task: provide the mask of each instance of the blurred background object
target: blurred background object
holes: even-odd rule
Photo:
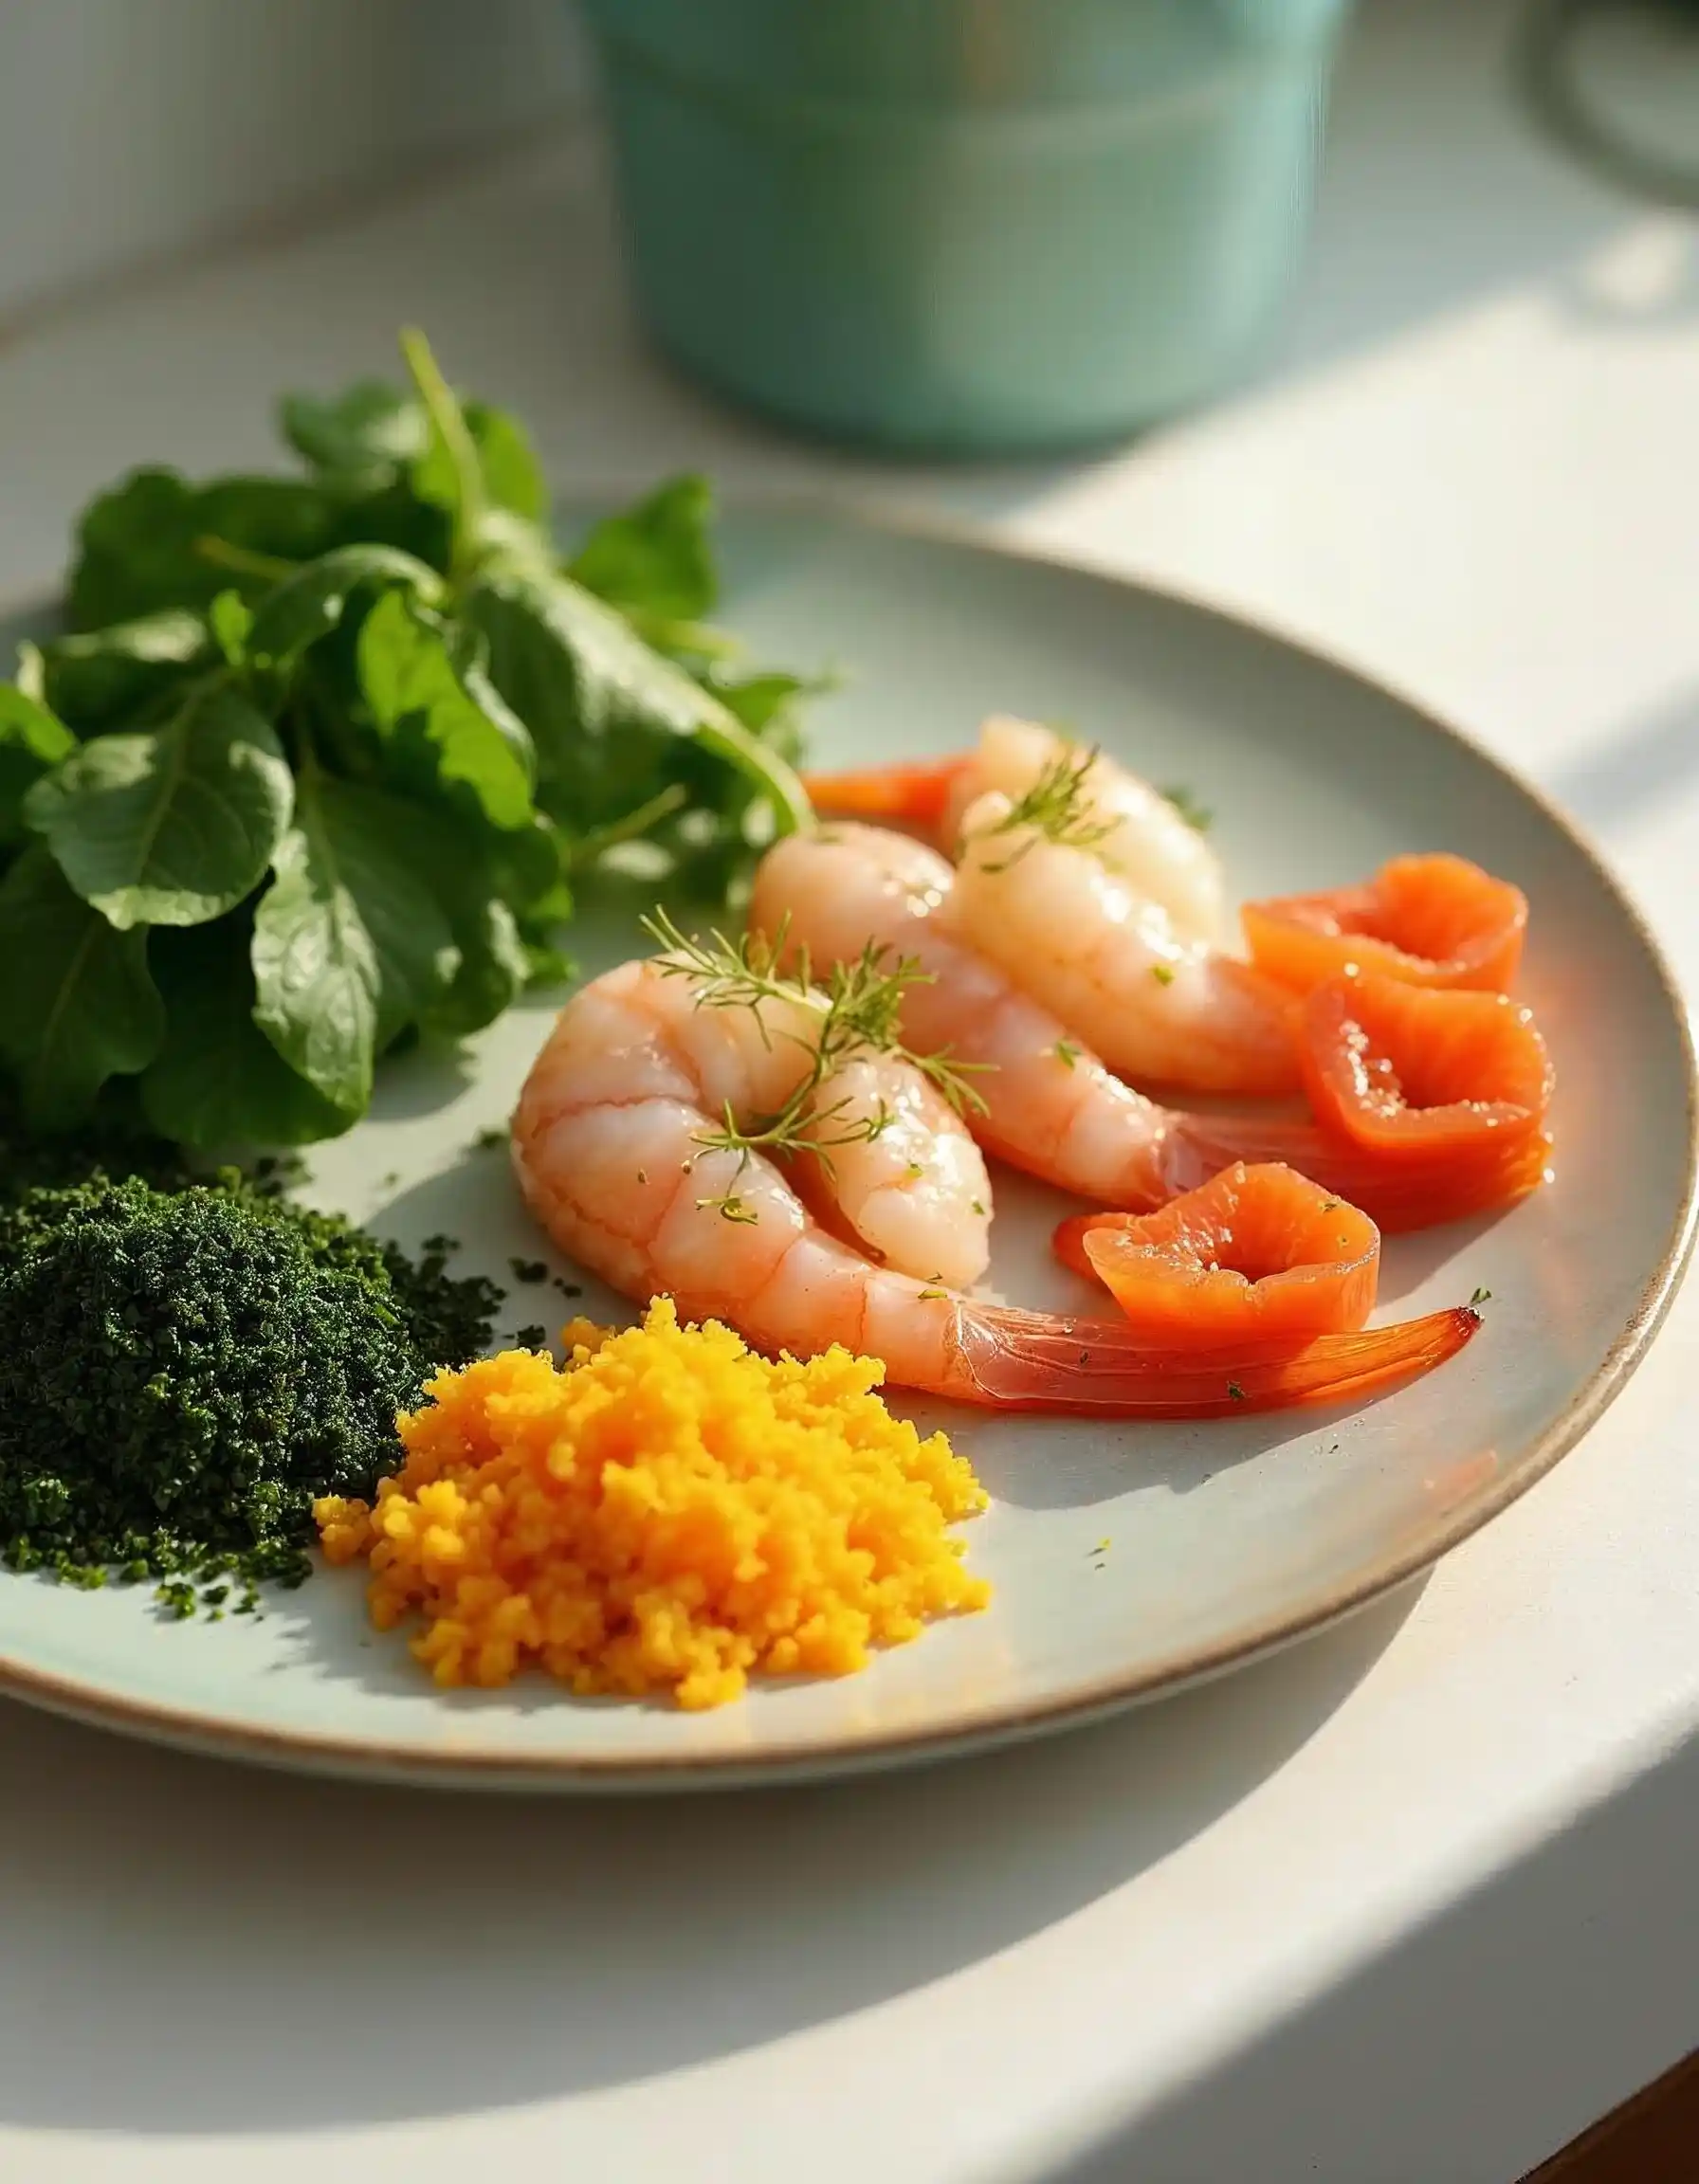
[[[513,324],[554,327],[553,380],[539,351],[522,399],[534,411],[557,391],[569,336],[637,358],[624,314],[582,307],[587,264],[599,283],[612,250],[597,137],[613,139],[630,290],[659,347],[745,402],[808,428],[896,449],[996,454],[1112,439],[1258,373],[1266,387],[1345,337],[1407,321],[1542,259],[1570,211],[1602,233],[1623,195],[1690,207],[1699,155],[1699,0],[1390,0],[1346,37],[1322,260],[1305,268],[1311,182],[1347,0],[46,0],[0,9],[0,335],[17,333],[176,263],[379,215],[398,200],[535,161],[536,174],[482,228],[468,200],[458,247],[480,263],[393,264],[382,339],[450,286],[477,286],[484,302],[471,329],[485,375],[513,368]],[[354,340],[377,299],[370,264],[350,292],[323,299]],[[1478,156],[1519,84],[1517,121]],[[1278,331],[1293,272],[1301,272],[1295,321]],[[582,126],[603,85],[611,129]],[[274,345],[311,350],[306,329],[280,328]],[[605,66],[593,70],[584,17],[592,16]]]
[[[1532,0],[1522,23],[1517,50],[1519,73],[1529,108],[1554,139],[1609,180],[1653,201],[1677,208],[1699,209],[1699,0]]]
[[[85,284],[325,206],[333,199],[556,118],[584,84],[575,27],[562,0],[17,0],[0,9],[0,323],[71,298]]]
[[[665,349],[713,385],[780,417],[838,436],[934,452],[984,453],[1098,441],[1163,417],[1241,374],[1279,318],[1306,230],[1332,48],[1347,0],[588,0],[602,56],[629,244],[640,302]]]

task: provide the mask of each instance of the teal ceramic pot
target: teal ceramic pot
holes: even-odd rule
[[[1169,414],[1239,376],[1279,318],[1306,231],[1332,49],[1348,0],[586,0],[599,46],[634,282],[655,337],[683,364],[722,390],[805,428],[921,452],[1004,453],[1108,438]]]

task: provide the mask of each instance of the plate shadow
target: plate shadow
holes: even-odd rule
[[[0,1804],[0,1867],[20,1877],[9,1892],[8,1960],[55,1967],[52,1980],[0,1984],[0,2120],[24,2127],[156,2135],[278,2132],[470,2112],[643,2080],[758,2046],[947,1978],[1131,1885],[1286,1764],[1350,1694],[1394,1638],[1420,1592],[1416,1584],[1271,1660],[1191,1693],[1056,1739],[1043,1754],[1011,1752],[850,1785],[638,1801],[480,1798],[313,1781],[146,1748],[0,1704],[0,1776],[31,1792]]]

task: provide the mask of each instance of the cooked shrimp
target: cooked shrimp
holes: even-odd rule
[[[1348,967],[1384,974],[1417,986],[1507,992],[1519,963],[1527,923],[1527,902],[1521,890],[1455,855],[1431,854],[1396,857],[1369,882],[1326,892],[1248,903],[1241,914],[1253,959],[1267,974],[1304,992]]]
[[[1209,1092],[1263,1094],[1296,1090],[1299,1080],[1291,999],[1284,990],[1207,943],[1183,937],[1165,911],[1102,859],[1083,815],[1069,810],[1030,818],[1029,808],[993,791],[971,805],[963,816],[960,856],[947,917],[955,929],[1029,992],[1039,996],[1118,1073]]]
[[[1066,739],[1041,725],[1003,716],[985,720],[976,749],[935,761],[909,762],[859,772],[805,777],[809,794],[821,812],[919,826],[952,854],[960,837],[967,810],[980,796],[995,791],[1016,802],[1031,792],[1046,773],[1076,755]],[[1081,784],[1080,810],[1099,832],[1098,852],[1139,895],[1166,908],[1180,936],[1221,945],[1232,937],[1222,868],[1205,838],[1168,797],[1100,752],[1092,755]]]
[[[814,1095],[830,1149],[825,1155],[801,1154],[790,1173],[805,1199],[840,1216],[870,1256],[886,1266],[934,1282],[967,1287],[986,1272],[992,1198],[982,1155],[955,1109],[923,1074],[882,1054],[861,1053],[837,1064]],[[870,1123],[867,1135],[855,1134],[864,1118]]]
[[[561,1249],[635,1301],[669,1292],[688,1317],[726,1319],[760,1348],[813,1356],[836,1342],[883,1358],[892,1384],[979,1405],[1069,1413],[1181,1417],[1358,1397],[1441,1363],[1471,1338],[1478,1320],[1465,1309],[1398,1328],[1331,1338],[1299,1349],[1256,1343],[1245,1353],[1176,1355],[1144,1342],[1125,1320],[1091,1320],[1001,1308],[871,1261],[816,1222],[777,1163],[736,1136],[757,1139],[811,1077],[821,1006],[806,993],[717,1006],[680,957],[627,965],[584,987],[564,1008],[524,1086],[512,1128],[515,1173],[533,1212]],[[925,1101],[900,1079],[914,1064],[886,1055],[885,1071],[814,1083],[815,1144],[831,1146],[820,1178],[852,1227],[892,1180],[886,1174],[865,1197],[841,1164],[855,1128],[910,1098],[918,1115]],[[918,1236],[898,1223],[901,1248],[911,1256]]]
[[[946,911],[958,878],[946,859],[895,831],[846,823],[785,838],[769,849],[756,874],[750,915],[754,929],[823,965],[854,959],[870,940],[914,961],[924,975],[902,994],[902,1031],[911,1048],[947,1054],[968,1068],[979,1103],[966,1118],[979,1142],[1012,1164],[1099,1206],[1146,1210],[1202,1183],[1236,1160],[1288,1163],[1361,1208],[1384,1227],[1420,1227],[1428,1217],[1422,1181],[1305,1123],[1230,1115],[1199,1116],[1166,1109],[1125,1085],[1041,1003],[964,941]]]
[[[1174,1116],[1121,1083],[1046,1009],[959,936],[945,913],[957,876],[944,857],[900,832],[843,823],[784,839],[768,851],[757,871],[750,908],[751,928],[822,965],[854,959],[869,940],[917,963],[923,974],[902,995],[903,1036],[915,1050],[944,1052],[970,1067],[982,1110],[969,1114],[970,1128],[990,1150],[1068,1191],[1104,1204],[1152,1206],[1199,1182],[1232,1158],[1215,1123],[1200,1119],[1195,1142],[1187,1117]]]
[[[625,1290],[642,1275],[636,1247],[652,1216],[672,1213],[685,1185],[712,1213],[702,1229],[730,1258],[738,1228],[754,1226],[755,1184],[736,1181],[740,1163],[754,1179],[762,1161],[692,1138],[684,1123],[694,1117],[701,1140],[711,1140],[731,1126],[758,1140],[809,1077],[826,1002],[799,988],[728,1001],[713,999],[681,959],[665,957],[627,965],[591,983],[564,1009],[521,1096],[514,1140],[528,1195],[527,1149],[562,1124],[575,1157],[545,1161],[544,1174],[575,1192],[585,1215],[610,1231],[608,1277]],[[854,1048],[834,1065],[812,1094],[813,1128],[803,1128],[796,1148],[810,1194],[829,1187],[834,1210],[867,1250],[897,1270],[964,1284],[977,1280],[988,1263],[990,1190],[981,1155],[954,1110],[920,1070],[893,1056]]]

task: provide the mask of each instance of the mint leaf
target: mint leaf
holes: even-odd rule
[[[53,714],[12,684],[0,684],[0,846],[13,846],[24,838],[22,809],[25,796],[33,784],[77,748],[77,739]]]
[[[207,628],[200,614],[173,609],[94,631],[54,638],[40,649],[40,670],[44,701],[73,731],[85,736],[141,724],[141,717],[207,664],[211,655]]]
[[[18,642],[14,685],[27,698],[39,704],[46,703],[45,666],[41,646],[28,639]]]
[[[260,664],[287,668],[304,650],[338,627],[351,596],[363,585],[379,584],[398,586],[429,602],[441,597],[444,587],[436,572],[412,555],[383,544],[357,544],[335,548],[303,566],[265,595],[256,610],[247,644],[247,656]]]
[[[292,1070],[254,1022],[255,984],[250,959],[252,918],[241,912],[200,927],[160,931],[152,938],[148,960],[166,1010],[162,1045],[139,1079],[141,1107],[152,1127],[170,1139],[208,1149],[300,1144],[340,1134],[356,1118],[339,1109]]]
[[[488,507],[508,511],[530,521],[540,522],[547,514],[548,497],[540,467],[523,426],[509,413],[473,399],[464,404],[464,416],[480,458]],[[432,497],[415,474],[415,487],[427,500]]]
[[[705,678],[706,685],[747,729],[791,762],[796,761],[803,742],[798,701],[831,688],[831,677],[804,678],[783,671],[764,671],[739,678],[716,671]]]
[[[198,686],[165,728],[147,734],[107,736],[84,745],[30,791],[24,807],[28,824],[43,835],[73,889],[121,931],[144,924],[193,925],[217,917],[239,902],[263,877],[290,817],[294,784],[287,762],[270,723],[238,691],[213,682]]]
[[[431,1028],[450,1037],[466,1036],[494,1022],[522,992],[531,974],[528,953],[512,910],[498,897],[485,891],[474,882],[448,889],[450,926],[460,958],[453,979],[425,1018]]]
[[[729,769],[769,803],[779,832],[810,823],[808,800],[789,765],[750,735],[725,705],[679,667],[649,647],[620,613],[567,576],[542,579],[528,571],[497,567],[468,596],[465,612],[488,639],[491,680],[529,728],[539,755],[539,801],[578,831],[604,828],[677,778],[711,804],[716,769]]]
[[[378,791],[320,776],[301,782],[295,827],[285,835],[275,859],[276,878],[257,906],[251,955],[257,995],[254,1020],[285,1062],[342,1112],[357,1116],[370,1101],[375,1059],[405,1025],[426,1013],[448,987],[458,966],[450,926],[430,886],[419,874],[413,814],[404,801]]]
[[[670,622],[692,623],[712,612],[719,590],[708,534],[713,500],[706,479],[686,474],[667,482],[629,510],[596,523],[569,565],[574,580],[621,610]]]
[[[494,891],[512,907],[533,916],[563,919],[572,915],[572,901],[566,888],[562,841],[557,829],[539,812],[523,828],[488,830],[481,840],[480,850],[488,863]]]
[[[398,778],[416,792],[452,794],[457,784],[491,825],[504,829],[524,827],[532,816],[533,753],[530,736],[474,657],[466,637],[453,645],[444,624],[427,617],[397,592],[378,600],[360,628],[357,650],[358,680]]]
[[[285,440],[316,470],[363,489],[378,489],[392,482],[398,472],[424,456],[429,441],[428,422],[419,402],[382,381],[360,381],[330,399],[286,393],[279,405],[279,422]]]
[[[466,401],[461,412],[482,476],[484,509],[506,510],[530,521],[539,520],[546,511],[547,496],[539,466],[523,428],[512,416],[476,401]],[[411,470],[412,489],[423,500],[452,514],[459,511],[461,485],[442,432],[428,428],[426,450]]]
[[[229,572],[215,567],[200,551],[199,539],[210,536],[252,554],[294,563],[313,558],[338,540],[344,498],[311,481],[234,475],[194,487],[174,470],[141,468],[92,502],[80,521],[78,556],[69,582],[69,612],[74,628],[85,631],[174,607],[204,610],[230,582]]]
[[[255,614],[238,592],[227,591],[216,595],[208,611],[207,621],[213,639],[228,665],[239,669],[247,664]]]
[[[143,1068],[159,1046],[164,1013],[146,961],[146,936],[138,931],[119,932],[74,894],[45,847],[27,850],[0,883],[0,963],[4,963],[4,1005],[0,1007],[0,1054],[18,1077],[27,1114],[42,1128],[64,1128],[82,1119],[107,1078]]]
[[[458,962],[450,984],[422,1018],[427,1028],[450,1037],[463,1037],[495,1020],[517,999],[530,978],[530,961],[514,905],[539,904],[545,917],[564,901],[569,910],[554,837],[539,826],[505,833],[437,807],[410,807],[406,822],[413,870],[429,874],[429,883],[447,918]]]

